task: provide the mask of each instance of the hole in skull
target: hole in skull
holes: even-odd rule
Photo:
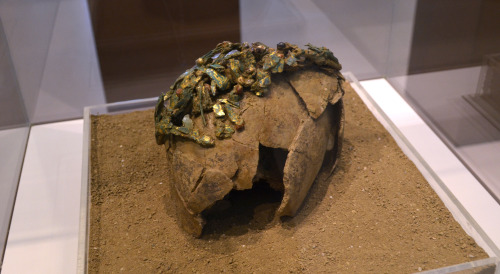
[[[262,230],[271,222],[274,217],[275,213],[281,202],[283,196],[282,192],[274,190],[265,181],[260,181],[255,183],[252,189],[239,191],[234,189],[222,200],[218,201],[209,209],[202,213],[206,221],[204,229],[204,235],[224,234],[229,235],[240,235],[244,234],[250,230]]]
[[[259,161],[257,169],[257,173],[253,181],[264,180],[269,184],[271,188],[284,192],[283,180],[284,168],[288,154],[288,150],[277,148],[272,148],[264,146],[259,143]]]
[[[272,221],[279,206],[283,198],[283,170],[288,152],[287,150],[270,148],[263,146],[259,146],[259,160],[257,174],[254,179],[254,183],[252,189],[246,190],[233,190],[225,196],[222,200],[218,201],[211,207],[203,212],[203,217],[206,221],[204,228],[204,236],[225,234],[228,235],[241,235],[246,233],[250,230],[262,230]]]

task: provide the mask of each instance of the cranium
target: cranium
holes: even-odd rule
[[[184,111],[182,123],[177,128],[197,129],[186,136],[175,132],[168,134],[158,130],[158,124],[169,112],[165,110],[164,101],[160,99],[155,114],[157,126],[157,141],[165,144],[171,172],[172,197],[176,205],[178,218],[184,230],[195,236],[200,236],[205,222],[202,214],[231,192],[249,189],[258,181],[266,181],[272,188],[283,192],[283,199],[274,216],[294,216],[301,205],[320,170],[330,174],[333,170],[340,156],[343,134],[343,78],[338,70],[330,67],[325,70],[322,65],[312,61],[304,65],[288,70],[286,65],[281,73],[272,73],[271,81],[262,97],[256,91],[244,93],[236,107],[239,120],[244,121],[244,127],[234,133],[229,130],[224,139],[215,138],[215,132],[223,126],[231,126],[230,117],[222,117],[213,111],[208,111],[197,115]],[[230,100],[233,93],[222,92],[211,99]],[[208,145],[203,146],[200,135],[213,142]],[[287,52],[273,51],[285,59]],[[259,69],[259,58],[256,58],[256,68]],[[164,94],[159,98],[167,98]]]

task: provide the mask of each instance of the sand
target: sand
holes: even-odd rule
[[[372,115],[353,90],[348,90],[344,97],[346,116],[344,147],[340,162],[333,175],[327,180],[316,180],[297,215],[273,224],[272,217],[280,202],[281,194],[262,188],[234,194],[210,216],[201,239],[196,239],[182,231],[177,224],[170,196],[169,178],[164,147],[156,145],[154,135],[153,110],[116,115],[101,115],[92,117],[90,241],[89,246],[89,273],[161,273],[165,272],[198,273],[230,272],[235,273],[348,273],[356,272],[397,273],[417,272],[489,257],[463,230],[410,160],[403,153],[389,134]]]

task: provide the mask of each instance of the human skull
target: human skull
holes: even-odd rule
[[[196,125],[199,130],[195,136],[208,136],[214,140],[212,146],[203,146],[189,138],[173,135],[168,139],[164,137],[169,167],[172,173],[171,182],[173,200],[176,205],[177,216],[183,229],[194,236],[200,236],[205,222],[202,214],[232,191],[251,189],[257,181],[267,181],[272,188],[283,192],[283,199],[274,216],[294,216],[304,200],[310,188],[320,171],[331,174],[339,158],[342,146],[344,113],[342,100],[343,92],[343,78],[338,71],[334,74],[326,72],[317,66],[313,65],[293,70],[272,74],[272,80],[263,97],[247,92],[239,102],[239,116],[244,122],[244,128],[224,139],[213,138],[221,121],[213,111],[200,115],[185,115],[184,121],[189,129]],[[218,95],[218,98],[228,98],[229,93]],[[265,165],[266,161],[276,164]],[[157,105],[156,117],[159,112]]]

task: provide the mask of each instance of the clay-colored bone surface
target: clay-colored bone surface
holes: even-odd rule
[[[244,129],[233,134],[231,139],[217,140],[215,146],[207,148],[185,139],[174,136],[166,147],[172,172],[173,192],[176,197],[172,199],[177,205],[177,214],[184,229],[195,236],[200,236],[204,225],[202,213],[231,191],[250,189],[258,179],[268,179],[265,172],[258,170],[259,162],[259,147],[277,148],[288,151],[283,171],[283,200],[275,216],[291,216],[295,215],[322,167],[329,172],[333,170],[341,150],[343,116],[342,91],[336,78],[318,70],[309,69],[274,75],[268,93],[263,97],[258,97],[250,93],[245,93],[239,111],[245,122]],[[205,113],[207,124],[200,133],[214,137],[214,113]],[[192,117],[194,124],[203,125],[200,116]]]

